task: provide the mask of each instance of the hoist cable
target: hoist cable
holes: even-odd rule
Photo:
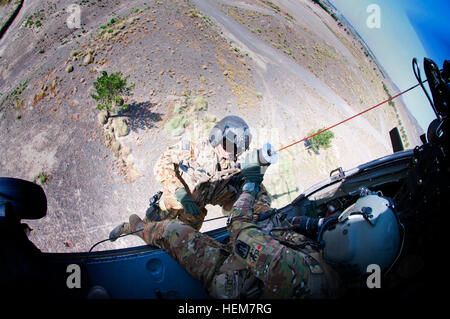
[[[300,143],[313,137],[324,132],[333,128],[341,124],[346,122],[363,114],[378,107],[383,104],[389,102],[394,99],[403,94],[417,87],[423,83],[424,83],[428,80],[425,80],[399,93],[381,102],[376,105],[369,108],[340,122],[313,134],[300,140],[283,147],[277,150],[276,152],[279,152],[292,146],[296,144]]]

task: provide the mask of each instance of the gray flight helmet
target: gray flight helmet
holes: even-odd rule
[[[243,119],[237,116],[231,115],[225,117],[212,128],[209,135],[209,141],[212,146],[215,147],[221,144],[226,151],[230,153],[233,160],[237,160],[237,157],[247,150],[248,150],[250,145],[252,136],[248,125]]]
[[[324,231],[321,241],[323,245],[322,253],[325,261],[334,264],[344,266],[358,270],[360,275],[367,274],[367,267],[374,264],[379,266],[382,271],[392,266],[397,259],[401,251],[401,239],[400,224],[392,203],[390,199],[371,192],[359,198],[356,202],[341,213],[333,226]]]

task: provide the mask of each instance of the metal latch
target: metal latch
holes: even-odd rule
[[[332,177],[334,179],[340,180],[345,178],[345,174],[342,168],[343,167],[338,167],[340,168],[335,169],[330,172],[330,177]],[[337,172],[338,170],[339,174],[338,176],[332,176],[334,172]]]

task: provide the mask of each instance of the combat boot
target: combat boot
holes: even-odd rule
[[[138,236],[142,239],[144,240],[143,231],[146,224],[138,215],[134,214],[132,214],[129,218],[129,228],[130,232],[135,232],[137,233],[133,233]]]
[[[109,236],[109,240],[113,242],[114,241],[122,235],[130,232],[130,224],[125,222],[123,222],[117,226],[110,232]]]
[[[143,220],[141,220],[139,216],[135,214],[133,214],[129,217],[129,221],[128,223],[124,222],[117,226],[111,231],[109,235],[109,239],[110,241],[114,241],[122,235],[132,233],[138,231],[140,231],[134,234],[138,236],[143,239],[143,230],[145,226],[145,224]]]

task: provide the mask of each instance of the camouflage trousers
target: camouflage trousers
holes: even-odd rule
[[[264,235],[256,228],[242,229],[238,237],[240,242],[245,241],[249,247],[248,259],[235,252],[230,252],[229,247],[218,242],[207,235],[199,232],[193,228],[176,220],[165,220],[160,222],[148,222],[140,236],[147,244],[157,246],[163,249],[182,266],[194,278],[200,281],[206,289],[209,295],[215,298],[234,298],[249,297],[272,298],[301,298],[311,296],[311,289],[320,291],[324,290],[326,277],[310,270],[309,263],[305,254],[299,251],[286,247],[269,236]],[[312,282],[317,275],[320,280],[316,289],[311,286]],[[231,248],[237,246],[232,237]]]
[[[208,236],[177,220],[165,220],[160,222],[149,222],[145,227],[143,233],[138,235],[148,244],[157,246],[163,249],[173,258],[194,278],[200,281],[210,296],[214,298],[231,299],[249,296],[258,296],[259,288],[262,284],[251,273],[247,266],[236,259],[234,255],[230,253],[227,246],[220,243]]]
[[[177,220],[172,219],[169,219],[158,222],[151,222],[147,223],[141,236],[147,244],[157,246],[163,249],[173,258],[194,278],[200,281],[206,287],[208,291],[219,269],[229,255],[227,247],[208,236],[199,232],[193,228]]]

